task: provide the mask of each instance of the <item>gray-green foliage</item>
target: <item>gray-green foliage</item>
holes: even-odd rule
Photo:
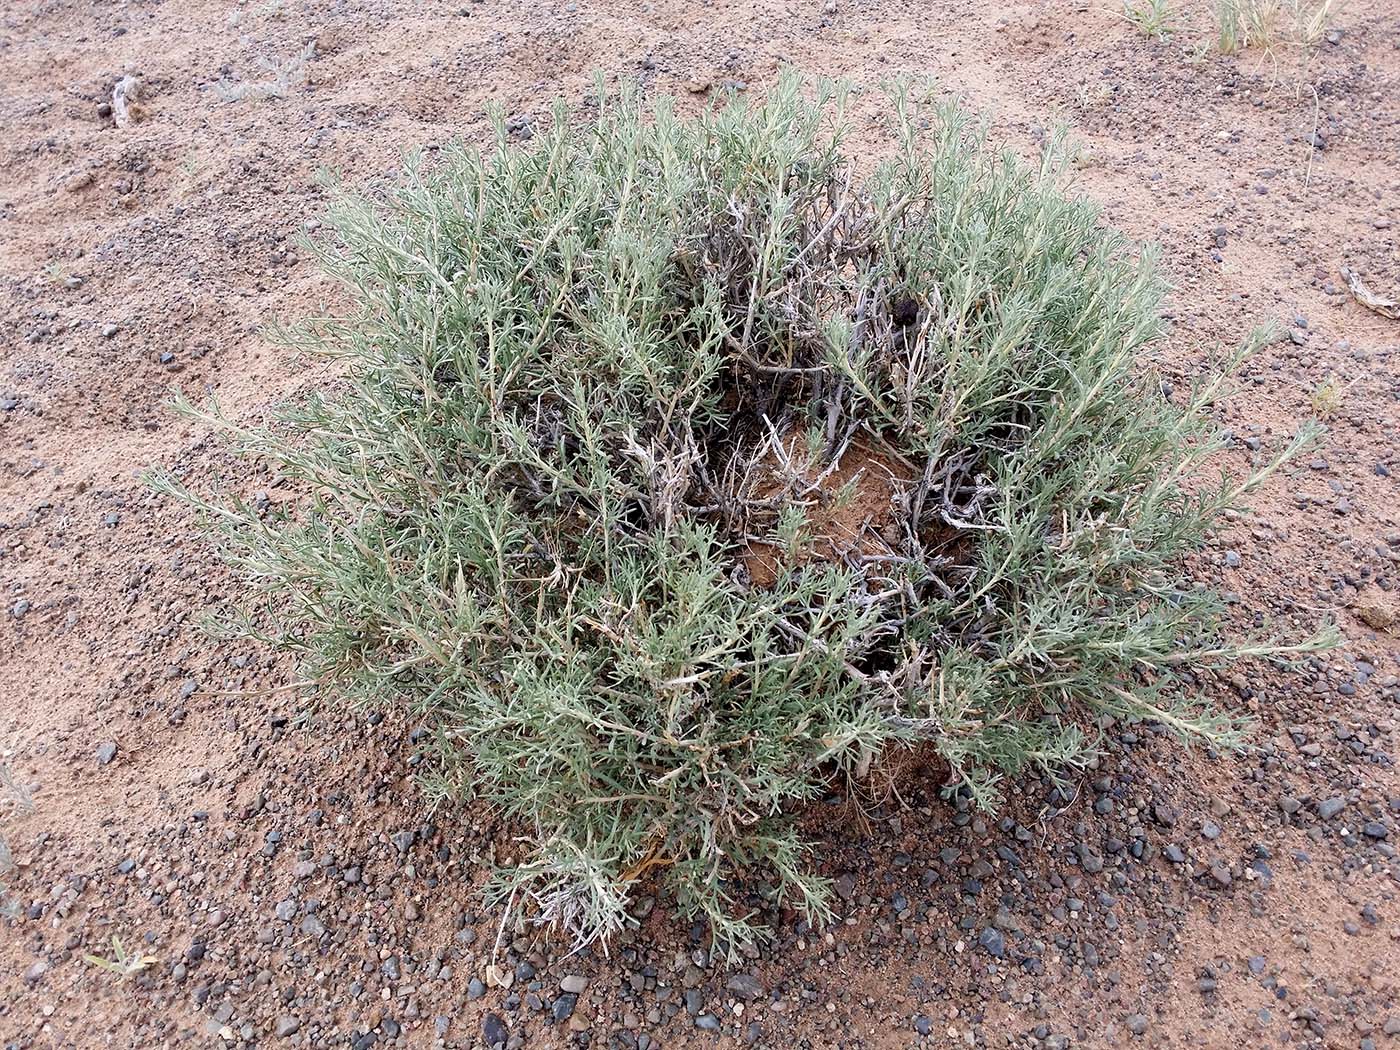
[[[350,290],[354,312],[301,326],[292,341],[343,362],[343,381],[284,413],[270,431],[236,431],[243,450],[274,465],[305,497],[285,514],[230,501],[203,502],[248,590],[242,628],[304,655],[313,676],[359,698],[410,709],[435,727],[434,792],[485,794],[528,840],[528,854],[497,872],[492,893],[513,912],[562,923],[581,941],[622,928],[629,889],[654,875],[729,946],[755,932],[733,889],[740,875],[820,920],[827,895],[784,811],[842,774],[864,776],[892,747],[930,745],[981,804],[995,804],[999,777],[1033,766],[1059,770],[1092,754],[1104,716],[1152,717],[1183,736],[1233,743],[1238,726],[1193,697],[1181,677],[1245,654],[1282,655],[1286,646],[1222,642],[1218,599],[1185,578],[1178,561],[1252,482],[1198,482],[1202,460],[1219,449],[1206,417],[1218,380],[1175,406],[1134,362],[1160,334],[1163,285],[1152,262],[1098,222],[1093,206],[1063,193],[1052,150],[1038,169],[990,151],[962,111],[892,99],[899,149],[863,180],[842,151],[844,92],[823,84],[812,102],[788,76],[759,107],[732,104],[690,122],[628,94],[602,101],[585,127],[562,113],[526,147],[499,140],[484,156],[464,147],[411,163],[385,200],[342,199],[323,263]],[[830,479],[859,460],[893,492],[877,515],[832,535],[830,518],[853,501],[860,478]],[[756,551],[775,563],[755,581]]]
[[[10,812],[22,816],[32,813],[34,809],[33,799],[28,789],[14,778],[6,764],[0,761],[0,803],[5,804],[0,813]],[[12,896],[8,880],[16,868],[14,858],[2,828],[0,828],[0,918],[18,918],[22,909],[19,900]]]

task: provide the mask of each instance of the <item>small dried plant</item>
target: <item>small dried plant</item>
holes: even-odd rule
[[[279,60],[263,56],[257,61],[260,67],[267,75],[265,79],[236,81],[225,79],[215,84],[215,91],[223,102],[232,102],[285,97],[306,78],[306,64],[315,57],[315,42],[310,40],[302,50],[284,60]]]
[[[1235,54],[1255,47],[1270,55],[1284,48],[1296,48],[1305,59],[1322,41],[1331,25],[1339,6],[1337,0],[1323,0],[1313,3],[1308,0],[1216,0],[1217,49],[1224,54]]]
[[[1169,4],[1169,0],[1123,0],[1123,16],[1143,35],[1157,39],[1164,39],[1171,35],[1174,16]]]
[[[0,761],[0,801],[9,811],[21,816],[29,815],[34,809],[33,797],[26,787],[14,778],[6,762]],[[0,916],[15,918],[20,914],[20,902],[11,896],[7,880],[17,867],[10,847],[4,834],[0,831]]]
[[[90,954],[84,955],[84,961],[114,974],[121,980],[132,978],[158,961],[155,957],[146,955],[140,952],[128,952],[118,936],[112,935],[111,940],[112,955],[107,957]]]

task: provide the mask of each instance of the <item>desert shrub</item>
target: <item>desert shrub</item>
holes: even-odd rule
[[[341,362],[336,384],[287,408],[266,431],[233,430],[242,451],[270,464],[302,498],[270,509],[229,498],[200,503],[248,589],[238,629],[301,654],[314,678],[363,701],[405,708],[434,727],[432,791],[447,798],[484,794],[528,845],[493,877],[493,897],[512,912],[563,924],[580,942],[624,927],[629,889],[654,876],[731,947],[755,932],[733,889],[739,876],[821,920],[827,894],[785,812],[841,776],[864,777],[894,749],[922,747],[982,806],[996,804],[999,780],[1029,767],[1062,772],[1096,752],[1106,718],[1153,719],[1183,738],[1233,743],[1239,725],[1198,698],[1197,676],[1241,655],[1279,656],[1310,647],[1223,639],[1220,601],[1185,575],[1180,559],[1257,480],[1200,479],[1202,462],[1222,447],[1208,419],[1219,377],[1173,402],[1136,357],[1161,336],[1162,282],[1151,259],[1099,224],[1093,205],[1063,192],[1054,149],[1038,168],[990,150],[964,112],[892,96],[898,148],[862,179],[842,149],[844,92],[823,84],[811,100],[789,76],[756,108],[737,103],[682,121],[667,99],[601,98],[591,120],[571,124],[563,111],[527,145],[511,145],[503,128],[485,156],[465,147],[414,160],[380,198],[343,197],[319,252],[354,304],[349,314],[298,326],[290,342]]]

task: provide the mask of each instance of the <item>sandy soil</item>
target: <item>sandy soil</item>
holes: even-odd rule
[[[1354,303],[1339,273],[1349,265],[1382,295],[1400,292],[1400,2],[1352,0],[1314,52],[1215,54],[1205,4],[1185,6],[1171,41],[1143,38],[1106,2],[899,4],[889,0],[392,4],[390,0],[84,3],[12,1],[0,11],[0,553],[0,831],[15,861],[0,877],[0,1046],[19,1048],[180,1045],[646,1047],[753,1043],[767,1047],[1400,1045],[1396,613],[1400,325]],[[211,641],[197,621],[228,585],[185,512],[147,491],[140,474],[162,464],[209,488],[220,479],[252,494],[269,486],[165,407],[173,389],[216,393],[231,416],[248,419],[317,377],[263,341],[262,326],[316,309],[331,291],[295,242],[324,206],[318,168],[362,184],[393,172],[403,149],[487,137],[486,104],[500,104],[522,135],[557,96],[579,100],[596,69],[702,105],[726,85],[760,92],[783,62],[871,87],[901,72],[928,77],[990,115],[995,138],[1028,153],[1057,121],[1084,147],[1076,177],[1114,225],[1159,242],[1174,286],[1173,333],[1159,366],[1181,386],[1257,321],[1279,320],[1284,334],[1252,361],[1222,419],[1238,439],[1222,466],[1239,471],[1277,448],[1309,415],[1329,415],[1330,435],[1201,551],[1200,573],[1235,595],[1239,617],[1300,631],[1335,615],[1349,643],[1291,678],[1253,671],[1211,688],[1260,719],[1254,751],[1227,757],[1156,747],[1150,726],[1122,730],[1122,751],[1066,793],[1026,782],[1002,819],[979,817],[919,787],[856,821],[838,798],[809,815],[825,869],[838,878],[844,923],[817,933],[780,916],[776,941],[735,977],[707,959],[702,933],[641,901],[642,928],[611,955],[558,959],[550,941],[506,938],[497,957],[508,980],[485,982],[497,928],[475,893],[483,865],[511,842],[488,812],[426,814],[412,781],[413,728],[287,689],[295,673],[256,649]],[[857,101],[856,142],[873,152],[885,144],[878,91]],[[110,955],[113,935],[153,962],[126,981],[83,956]],[[106,107],[124,74],[141,78],[137,120],[118,128]]]

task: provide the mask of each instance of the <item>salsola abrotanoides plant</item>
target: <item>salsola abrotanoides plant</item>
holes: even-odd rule
[[[342,198],[319,252],[355,304],[350,314],[301,325],[291,342],[342,362],[338,383],[287,408],[267,431],[224,426],[305,495],[291,509],[266,513],[232,499],[201,500],[247,590],[242,629],[302,654],[314,679],[373,703],[406,706],[434,727],[434,791],[450,794],[468,782],[523,830],[529,853],[496,873],[492,891],[508,912],[562,923],[580,943],[624,927],[629,889],[654,876],[730,946],[754,933],[731,889],[738,874],[762,872],[779,900],[823,918],[827,891],[783,811],[842,775],[862,777],[897,747],[931,749],[980,805],[995,805],[999,779],[1030,766],[1062,771],[1094,752],[1106,717],[1153,719],[1183,738],[1235,744],[1240,727],[1193,688],[1201,673],[1242,657],[1290,657],[1325,641],[1228,640],[1217,596],[1190,581],[1180,563],[1211,524],[1264,476],[1210,479],[1202,468],[1222,447],[1208,414],[1228,370],[1173,404],[1138,358],[1161,334],[1162,283],[1151,259],[1100,224],[1093,205],[1064,191],[1054,148],[1038,168],[987,149],[978,128],[955,106],[924,108],[905,90],[891,98],[898,149],[863,179],[842,150],[843,90],[822,84],[813,99],[789,76],[757,107],[734,104],[682,121],[666,99],[600,98],[595,119],[572,125],[563,111],[526,146],[449,150],[429,164],[415,159],[382,199]]]

